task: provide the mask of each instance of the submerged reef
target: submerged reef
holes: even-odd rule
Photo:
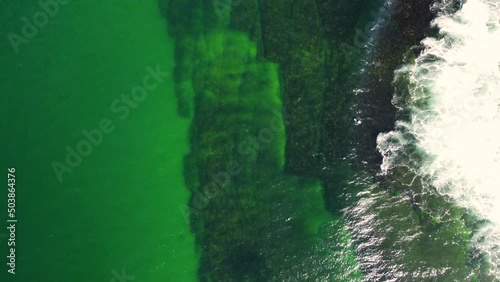
[[[160,0],[160,7],[168,22],[168,32],[175,40],[175,89],[179,116],[191,119],[190,141],[191,149],[184,162],[185,181],[192,194],[190,203],[181,209],[186,212],[200,252],[199,280],[204,281],[357,281],[397,278],[401,281],[430,281],[421,277],[449,277],[462,280],[471,269],[482,268],[472,263],[473,251],[467,246],[473,231],[473,221],[464,210],[454,207],[446,198],[425,192],[429,189],[409,171],[398,167],[385,176],[378,173],[381,159],[376,146],[377,134],[393,129],[397,109],[391,103],[397,84],[393,84],[394,70],[418,55],[419,41],[432,34],[430,23],[433,17],[430,0],[405,2],[308,0],[226,0]],[[449,212],[440,214],[441,207]]]
[[[223,12],[197,2],[188,4],[184,1],[171,1],[167,3],[170,34],[177,39],[176,54],[176,92],[180,116],[193,118],[190,133],[191,151],[185,158],[185,182],[193,194],[187,209],[192,230],[196,237],[201,256],[200,260],[199,277],[200,281],[280,281],[294,279],[323,279],[330,276],[338,280],[358,281],[362,278],[347,228],[326,228],[326,226],[343,226],[343,219],[329,214],[324,207],[321,184],[317,179],[284,174],[285,156],[285,126],[278,65],[258,55],[258,45],[248,33],[228,27],[230,23]],[[343,254],[340,258],[337,254],[340,247]],[[197,16],[182,11],[188,9]]]

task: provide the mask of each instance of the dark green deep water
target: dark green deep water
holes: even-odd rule
[[[8,38],[10,33],[22,34],[23,16],[31,20],[41,8],[35,1],[0,1],[0,95],[1,114],[0,183],[6,179],[8,167],[16,167],[16,275],[8,274],[6,264],[7,247],[5,237],[7,192],[0,193],[0,281],[396,281],[489,281],[481,259],[468,244],[474,225],[472,217],[443,198],[423,191],[420,180],[407,184],[414,175],[400,167],[387,176],[378,175],[379,156],[374,147],[376,134],[392,129],[396,112],[391,103],[394,70],[416,56],[410,48],[430,33],[429,1],[407,1],[393,17],[392,24],[368,35],[371,41],[355,44],[369,21],[377,20],[384,1],[233,1],[233,5],[200,0],[92,1],[67,1],[16,53]],[[68,147],[75,150],[105,120],[112,129],[71,169],[66,161]],[[151,69],[160,69],[161,76],[142,101],[130,104],[120,99],[151,76]],[[439,206],[451,211],[443,223],[436,223],[434,211]],[[56,173],[64,164],[71,171]]]

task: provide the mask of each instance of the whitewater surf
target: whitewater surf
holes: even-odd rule
[[[412,65],[405,66],[396,71],[395,82],[406,81],[406,87],[398,87],[392,103],[400,109],[401,117],[396,123],[395,130],[379,135],[377,141],[379,150],[384,158],[381,168],[382,173],[387,173],[396,166],[405,166],[424,179],[428,188],[450,199],[455,203],[471,211],[476,217],[485,222],[476,229],[470,246],[479,250],[490,264],[491,274],[500,277],[500,51],[500,1],[490,0],[468,0],[456,12],[448,12],[444,3],[433,7],[440,10],[440,14],[432,23],[439,31],[439,36],[427,38],[422,42],[423,50]]]

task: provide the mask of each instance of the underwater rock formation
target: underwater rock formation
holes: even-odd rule
[[[185,158],[184,169],[186,184],[193,194],[188,209],[192,229],[201,253],[199,275],[200,281],[281,281],[299,277],[317,279],[336,277],[340,280],[358,281],[361,277],[347,229],[325,229],[324,225],[342,225],[343,219],[339,217],[332,218],[324,208],[320,180],[284,175],[285,126],[279,80],[278,65],[265,60],[257,55],[257,45],[248,34],[240,31],[222,28],[225,21],[216,11],[198,3],[189,7],[200,19],[208,21],[202,24],[181,10],[189,8],[181,2],[169,1],[167,15],[170,25],[170,33],[177,39],[176,53],[177,71],[175,82],[183,87],[175,89],[179,104],[179,115],[186,117],[192,116],[191,134],[191,153]],[[344,256],[333,255],[340,247]],[[342,270],[335,277],[333,269]],[[190,89],[189,95],[180,90]],[[312,274],[309,269],[319,269]]]
[[[280,73],[287,130],[286,141],[286,173],[311,177],[325,177],[329,171],[324,169],[347,155],[345,149],[348,143],[342,137],[348,134],[352,118],[349,102],[353,83],[355,79],[352,75],[360,59],[346,56],[346,52],[338,48],[342,42],[347,42],[349,34],[356,27],[370,7],[359,1],[301,1],[261,1],[250,7],[235,7],[230,27],[254,34],[259,43],[261,56],[269,60],[280,64]],[[254,21],[259,21],[260,27],[257,32],[253,32],[252,25],[242,24],[241,20],[252,8],[258,12],[250,12]]]
[[[396,110],[391,102],[395,87],[393,81],[395,69],[416,55],[413,47],[432,32],[429,24],[433,17],[430,0],[384,4],[380,1],[285,0],[265,1],[256,0],[240,1],[165,0],[160,3],[168,22],[169,32],[176,42],[175,92],[180,117],[192,118],[191,133],[191,152],[185,159],[184,178],[193,195],[189,205],[190,223],[201,253],[199,275],[200,281],[272,281],[313,280],[354,281],[383,279],[418,280],[413,274],[439,269],[451,277],[463,277],[469,268],[471,251],[467,245],[473,230],[467,214],[439,196],[426,194],[421,181],[405,182],[415,177],[401,168],[386,176],[377,176],[381,159],[376,147],[376,135],[393,127]],[[374,30],[371,21],[379,21],[381,16],[388,18],[377,23],[383,27]],[[451,210],[449,214],[435,214],[440,206]],[[358,227],[372,224],[372,229],[363,234]],[[417,239],[405,244],[401,237],[412,235]],[[350,244],[352,234],[355,239],[354,246]],[[378,11],[383,4],[387,11]]]

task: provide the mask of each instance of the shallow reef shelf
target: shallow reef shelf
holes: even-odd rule
[[[459,279],[482,267],[472,262],[473,251],[468,245],[474,224],[465,211],[454,207],[445,197],[425,192],[431,189],[401,167],[386,175],[379,174],[381,159],[376,147],[377,134],[393,129],[397,112],[391,101],[399,81],[394,82],[394,71],[403,63],[411,63],[419,51],[416,47],[424,37],[434,34],[429,25],[434,16],[431,10],[432,1],[340,1],[318,0],[235,1],[161,0],[160,5],[168,22],[169,32],[176,42],[175,88],[180,116],[193,118],[190,132],[191,150],[184,163],[185,182],[193,194],[186,208],[201,256],[198,276],[201,281],[358,281],[374,279],[403,279],[421,282],[435,274]],[[451,212],[442,217],[436,214],[437,207],[446,207]]]

